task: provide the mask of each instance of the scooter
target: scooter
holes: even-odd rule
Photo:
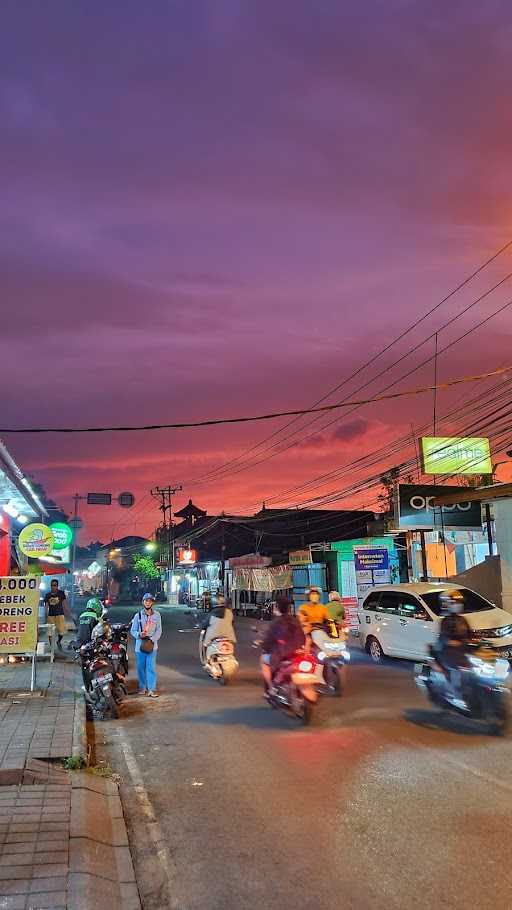
[[[281,664],[274,675],[273,684],[267,695],[268,702],[273,708],[283,710],[286,714],[299,718],[305,726],[311,722],[315,705],[317,701],[317,689],[323,678],[323,667],[316,659],[314,654],[298,651],[295,655]]]
[[[511,717],[510,692],[505,683],[510,672],[509,660],[499,658],[490,646],[479,641],[478,645],[468,647],[467,655],[469,666],[452,671],[449,678],[438,662],[434,651],[426,662],[415,664],[415,681],[419,688],[425,689],[431,703],[442,709],[486,724],[493,735],[502,736],[509,732]],[[461,684],[455,684],[452,680],[455,672]]]
[[[199,638],[199,654],[202,666],[209,675],[223,685],[227,685],[234,676],[238,669],[239,664],[235,656],[233,642],[224,637],[215,638],[205,648],[203,644],[205,633],[206,632],[202,631]]]
[[[318,687],[323,684],[323,667],[313,652],[307,653],[304,649],[300,649],[291,657],[281,663],[274,674],[271,688],[266,692],[266,697],[270,705],[275,709],[281,710],[288,715],[300,719],[305,726],[311,722],[315,705],[318,699]],[[253,627],[253,631],[259,636],[253,641],[253,648],[261,648],[262,643],[261,632],[257,627]]]
[[[118,623],[113,623],[110,625],[111,635],[109,653],[116,672],[121,672],[124,676],[128,675],[129,668],[128,661],[128,632],[130,628],[130,624]]]
[[[321,691],[327,691],[336,696],[341,696],[345,687],[346,667],[350,660],[350,653],[344,638],[331,635],[322,627],[312,628],[311,634],[312,650],[317,660],[323,666],[323,683]],[[333,623],[334,628],[337,633],[337,626]]]

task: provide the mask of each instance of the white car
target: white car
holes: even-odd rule
[[[501,656],[512,660],[512,616],[469,588],[445,583],[411,583],[390,586],[386,585],[373,588],[368,593],[358,613],[359,626],[362,645],[375,662],[380,662],[386,656],[415,660],[425,658],[429,652],[429,647],[438,638],[441,619],[441,593],[457,591],[464,603],[463,613],[476,638],[488,638]]]

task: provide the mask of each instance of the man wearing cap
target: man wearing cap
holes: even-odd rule
[[[139,689],[139,693],[154,698],[158,698],[157,685],[156,662],[156,654],[158,647],[158,642],[162,633],[162,625],[160,612],[154,610],[155,597],[150,593],[145,593],[142,599],[142,608],[133,618],[131,628],[131,634],[135,641],[135,651]]]

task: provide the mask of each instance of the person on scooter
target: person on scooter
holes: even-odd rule
[[[86,609],[81,613],[78,619],[78,643],[82,645],[91,641],[92,632],[97,623],[101,620],[103,609],[102,603],[96,596],[87,601]]]
[[[339,627],[342,627],[345,619],[345,611],[341,596],[338,591],[331,591],[329,594],[329,600],[326,607],[330,617]]]
[[[298,618],[290,613],[291,605],[290,601],[285,597],[281,597],[276,600],[274,611],[274,619],[271,623],[262,642],[262,654],[260,664],[264,682],[265,694],[271,689],[273,676],[281,663],[295,654],[300,648],[304,647],[305,639],[304,631]]]
[[[464,603],[458,591],[452,592],[442,592],[440,596],[442,608],[444,614],[441,622],[439,639],[433,650],[437,660],[453,685],[458,688],[460,684],[460,668],[467,666],[468,662],[466,652],[468,643],[473,636],[469,625],[462,614]]]
[[[217,595],[217,605],[203,619],[201,623],[202,635],[202,649],[203,657],[207,646],[216,638],[225,638],[235,644],[237,640],[234,628],[233,616],[233,612],[231,608],[231,602],[226,600],[223,595]]]
[[[312,586],[307,593],[308,597],[308,601],[303,604],[299,611],[299,619],[305,634],[310,633],[314,626],[321,626],[326,622],[330,622],[330,615],[326,606],[321,603],[321,591],[317,586]]]

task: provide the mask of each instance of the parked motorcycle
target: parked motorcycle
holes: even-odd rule
[[[84,686],[83,686],[87,710],[90,719],[97,718],[103,720],[108,716],[115,718],[119,717],[118,705],[127,694],[123,675],[116,671],[111,659],[109,651],[109,642],[97,634],[90,642],[82,645],[76,649],[76,656],[80,659]]]
[[[485,643],[480,642],[476,645],[468,648],[467,655],[469,666],[459,668],[455,672],[460,683],[455,684],[453,680],[454,672],[452,671],[449,678],[438,663],[434,655],[422,663],[415,665],[415,680],[418,687],[426,690],[431,703],[445,710],[486,724],[493,735],[502,736],[509,732],[511,716],[510,692],[505,683],[510,672],[509,661],[499,657],[493,649]]]
[[[117,623],[112,623],[110,626],[111,637],[109,641],[110,648],[109,649],[111,659],[116,672],[121,672],[124,676],[128,675],[129,668],[128,659],[128,634],[131,624]]]
[[[199,654],[202,665],[206,672],[213,678],[217,680],[223,685],[228,684],[238,670],[239,664],[235,657],[234,646],[233,642],[224,637],[215,638],[205,648],[203,644],[205,634],[202,630],[199,640]]]
[[[344,637],[335,637],[322,627],[312,628],[311,635],[312,651],[323,669],[323,685],[321,691],[327,691],[336,696],[341,696],[345,687],[346,667],[350,660],[350,653]],[[334,629],[337,635],[336,626],[333,622]]]

